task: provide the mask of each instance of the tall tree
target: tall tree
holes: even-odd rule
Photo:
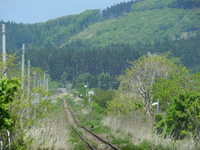
[[[122,79],[126,80],[129,85],[129,86],[133,92],[137,92],[142,98],[144,102],[145,106],[145,109],[147,113],[152,114],[152,110],[151,110],[153,99],[152,86],[161,78],[168,78],[171,74],[176,72],[180,74],[187,71],[186,70],[185,68],[175,64],[175,60],[173,59],[168,59],[167,56],[148,53],[149,54],[145,55],[136,61],[130,63],[133,65],[127,70],[124,78]]]

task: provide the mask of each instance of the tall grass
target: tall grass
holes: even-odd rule
[[[70,131],[68,127],[68,124],[65,116],[64,111],[58,112],[49,117],[39,121],[37,126],[33,127],[33,128],[28,130],[26,136],[26,140],[30,141],[29,142],[28,146],[30,150],[41,150],[45,149],[54,150],[70,150],[69,138],[70,136]]]
[[[128,134],[130,134],[132,135],[132,139],[133,144],[139,144],[143,142],[143,141],[147,141],[154,145],[159,146],[157,145],[162,145],[163,147],[167,147],[167,149],[169,148],[173,150],[193,150],[197,149],[197,148],[192,140],[193,139],[188,139],[177,141],[173,141],[170,137],[165,139],[157,135],[153,132],[153,118],[144,114],[145,113],[138,111],[136,111],[132,113],[127,115],[112,115],[106,116],[103,120],[103,125],[110,127],[111,127],[111,129],[115,131],[120,130]]]

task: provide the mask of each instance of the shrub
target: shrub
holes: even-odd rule
[[[166,114],[162,119],[158,117],[157,118],[157,129],[161,131],[164,135],[165,136],[170,135],[174,140],[186,138],[184,137],[191,135],[192,135],[195,141],[197,141],[200,134],[200,94],[192,92],[187,92],[180,95],[179,98],[175,99],[172,105],[167,109]]]

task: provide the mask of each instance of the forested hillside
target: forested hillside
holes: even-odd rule
[[[108,73],[112,75],[116,75],[121,74],[128,65],[127,60],[131,61],[136,59],[140,56],[147,52],[163,53],[170,52],[172,56],[179,57],[183,63],[193,71],[199,71],[199,59],[200,55],[199,51],[200,31],[200,4],[199,0],[139,0],[120,3],[109,7],[103,10],[88,10],[80,14],[61,17],[56,19],[41,23],[33,24],[18,24],[10,22],[6,23],[7,29],[8,47],[8,51],[18,51],[21,47],[22,43],[26,43],[29,52],[28,56],[32,61],[34,66],[41,66],[43,69],[48,70],[54,80],[60,80],[63,72],[67,73],[67,80],[71,80],[75,77],[83,73],[89,73],[95,75],[102,73]]]
[[[5,23],[7,28],[8,34],[7,32],[8,44],[8,50],[12,51],[21,48],[21,44],[24,43],[30,47],[34,46],[35,47],[43,47],[47,48],[50,47],[54,47],[58,48],[67,40],[74,34],[78,33],[89,25],[99,20],[99,10],[89,10],[77,15],[71,15],[62,17],[52,20],[50,20],[46,22],[33,24],[18,24],[11,22],[7,22]],[[3,21],[0,22],[3,23]]]

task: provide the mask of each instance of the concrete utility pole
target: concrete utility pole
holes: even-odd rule
[[[24,91],[24,83],[25,69],[25,44],[23,44],[22,47],[22,63],[21,70],[22,68],[21,73],[21,81],[22,79],[21,83],[22,81],[21,85],[21,89],[23,93]]]
[[[27,95],[29,100],[30,96],[30,60],[28,60],[28,88],[27,86],[28,90],[27,88]]]
[[[2,24],[2,51],[3,63],[5,66],[3,66],[3,75],[6,79],[6,30],[5,24]]]
[[[37,79],[36,71],[34,71],[34,80],[33,87],[36,87],[37,85],[36,81],[37,83],[36,79]]]
[[[40,84],[38,79],[37,82],[37,86],[39,89]]]
[[[49,88],[49,81],[47,77],[46,82],[46,89],[48,92]]]
[[[43,82],[42,78],[40,81],[40,86],[42,89]]]
[[[11,131],[7,130],[8,138],[8,149],[11,150],[11,141],[10,132]]]
[[[46,87],[45,89],[46,85],[46,72],[44,70],[43,83],[43,88],[45,91]]]
[[[0,150],[3,150],[3,139],[1,135],[0,138]]]

